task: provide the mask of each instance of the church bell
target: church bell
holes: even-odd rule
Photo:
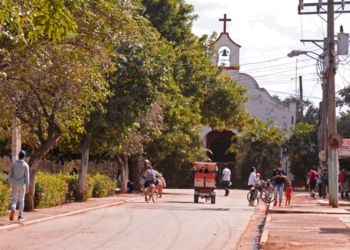
[[[225,48],[222,53],[222,56],[228,56],[227,53],[228,52]]]

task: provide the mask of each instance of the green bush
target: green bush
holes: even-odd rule
[[[5,173],[0,173],[0,183],[7,184],[8,182],[8,175],[4,174]]]
[[[68,185],[62,176],[58,175],[47,174],[40,172],[36,175],[34,206],[37,208],[42,208],[55,206],[60,205],[64,202],[66,198],[66,194],[68,190]]]
[[[67,198],[71,198],[75,197],[78,184],[79,175],[71,175],[65,174],[67,175],[62,175],[65,181],[67,182],[68,186],[68,194],[69,194]],[[94,181],[93,178],[89,175],[87,175],[86,178],[85,189],[84,196],[84,200],[88,200],[92,195],[94,185]]]
[[[98,172],[93,176],[94,184],[93,193],[93,197],[105,197],[109,195],[114,195],[117,182],[116,181],[112,182],[112,181],[108,176],[104,175],[102,175]]]
[[[2,183],[2,181],[0,181],[0,216],[5,216],[7,213],[9,207],[9,203],[11,194],[11,191],[6,183]]]

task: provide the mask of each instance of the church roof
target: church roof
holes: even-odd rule
[[[216,43],[219,39],[220,41],[220,39],[223,34],[227,35],[228,39],[234,44],[239,47],[240,47],[242,46],[236,43],[230,38],[229,33],[221,33],[220,36],[216,39]]]

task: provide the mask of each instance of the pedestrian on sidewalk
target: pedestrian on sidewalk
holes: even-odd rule
[[[225,196],[228,196],[230,192],[228,188],[229,184],[230,186],[231,176],[231,171],[227,168],[227,164],[224,164],[223,166],[224,168],[222,172],[221,181],[222,184],[224,189],[225,189]]]
[[[8,181],[8,184],[11,190],[12,188],[12,193],[11,212],[9,217],[11,221],[14,219],[17,201],[19,200],[19,213],[18,220],[24,220],[23,215],[25,194],[29,194],[29,166],[24,160],[26,153],[23,149],[19,153],[19,160],[12,163],[10,170]]]
[[[327,194],[327,188],[329,189],[328,181],[329,177],[328,168],[328,163],[326,163],[325,166],[325,168],[321,170],[322,186],[322,190],[323,198],[326,198]]]
[[[285,195],[286,193],[286,206],[288,206],[289,208],[290,204],[290,203],[292,196],[293,189],[292,188],[291,182],[289,179],[286,183],[287,187],[286,185]]]
[[[344,199],[345,199],[344,197],[348,198],[349,187],[348,172],[343,169],[342,170],[339,174],[339,180],[340,186],[341,198]],[[344,195],[345,192],[345,197]]]
[[[317,183],[317,179],[320,177],[316,171],[315,172],[316,168],[314,167],[312,167],[312,168],[308,174],[308,178],[310,178],[310,196],[313,197],[315,196],[314,191],[315,188]]]
[[[322,182],[321,173],[321,169],[319,169],[317,173],[319,174],[320,178],[318,178],[318,188],[319,190],[318,189],[319,193],[319,197],[322,197]]]
[[[281,207],[282,202],[283,198],[284,183],[286,179],[285,173],[284,172],[282,168],[282,164],[280,163],[279,163],[276,169],[273,170],[273,180],[275,180],[274,191],[274,200],[275,198],[274,206],[278,205],[277,204],[277,195],[279,192],[279,206]]]

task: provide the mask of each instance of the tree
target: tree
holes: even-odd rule
[[[313,124],[313,125],[317,125],[319,121],[319,108],[313,105],[313,101],[312,103],[309,99],[305,99],[303,100],[304,110],[304,123]],[[287,97],[283,100],[281,100],[279,96],[275,95],[274,94],[273,98],[286,104],[288,104],[292,102],[296,102],[296,108],[297,112],[295,124],[297,124],[301,122],[301,114],[300,103],[300,99],[294,96],[291,96]]]
[[[270,178],[273,169],[280,160],[281,154],[281,149],[285,139],[285,132],[283,132],[277,127],[273,125],[274,121],[270,121],[266,123],[255,117],[249,122],[247,130],[240,136],[235,136],[238,140],[238,144],[233,146],[231,152],[239,152],[238,159],[239,166],[238,171],[241,175],[241,178],[248,178],[250,169],[251,167],[256,166],[257,172],[261,173],[262,178]]]
[[[288,159],[290,162],[290,172],[295,176],[303,179],[306,183],[306,178],[307,174],[313,166],[317,166],[318,164],[317,136],[317,129],[315,125],[303,123],[300,123],[295,126],[291,128],[292,134],[285,142],[283,146],[283,154],[288,157]]]
[[[69,17],[73,18],[73,28],[77,26],[68,36],[52,35],[52,28],[40,30],[44,33],[31,43],[25,43],[33,37],[26,36],[22,49],[12,50],[17,53],[10,53],[6,60],[6,85],[0,85],[2,111],[7,114],[7,119],[12,119],[11,111],[16,110],[14,115],[29,126],[32,133],[36,134],[41,143],[41,147],[31,156],[30,164],[31,178],[30,194],[26,196],[26,210],[32,210],[35,184],[36,165],[64,135],[68,136],[71,130],[84,133],[85,117],[98,108],[102,113],[103,105],[95,103],[101,100],[105,100],[109,94],[106,81],[102,75],[108,72],[111,60],[115,55],[115,46],[131,39],[138,41],[141,36],[152,32],[144,28],[147,22],[138,16],[133,2],[123,3],[116,1],[91,0],[77,3],[68,1],[64,2],[65,10],[69,11]],[[87,165],[88,155],[89,134],[85,133],[84,141],[81,145],[83,164]],[[8,37],[1,36],[3,42],[8,43]],[[83,171],[79,177],[85,179]]]
[[[342,135],[344,137],[350,137],[350,112],[348,109],[347,111],[341,112],[340,112],[338,117],[337,120],[337,130],[338,134]]]

